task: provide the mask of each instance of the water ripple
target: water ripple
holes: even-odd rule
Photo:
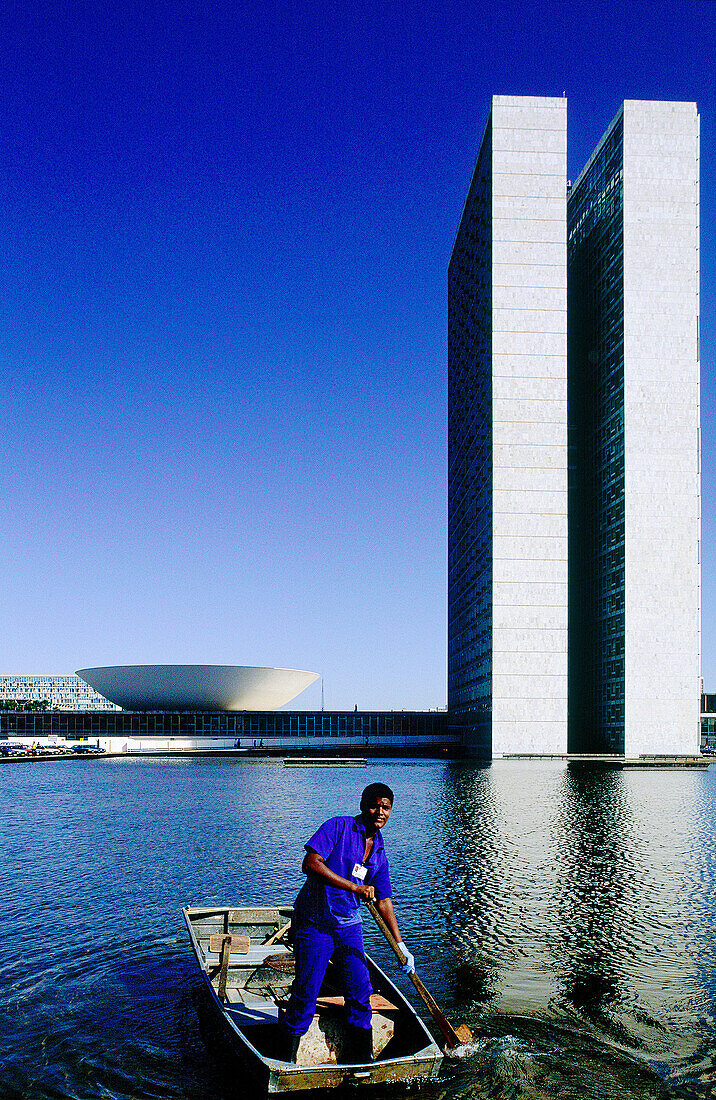
[[[452,1019],[469,1022],[477,1038],[422,1095],[435,1100],[540,1100],[601,1097],[707,1100],[716,1088],[716,776],[706,773],[573,771],[559,764],[493,764],[382,761],[361,772],[326,772],[229,761],[130,761],[54,762],[0,770],[5,829],[0,830],[0,877],[6,933],[0,941],[0,981],[3,992],[0,1098],[11,1100],[183,1098],[187,1100],[249,1100],[235,1062],[209,1027],[179,911],[187,903],[291,902],[299,886],[303,842],[326,816],[356,810],[361,787],[376,778],[388,781],[397,794],[386,836],[401,930],[416,956],[421,977]],[[370,950],[392,972],[395,963],[373,923],[364,926]]]

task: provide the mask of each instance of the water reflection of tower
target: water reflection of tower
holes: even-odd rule
[[[490,769],[455,762],[446,767],[432,843],[439,858],[435,859],[436,874],[433,883],[435,910],[442,910],[445,926],[450,940],[457,950],[460,961],[454,973],[456,998],[481,1003],[490,999],[498,978],[497,961],[486,957],[484,946],[490,939],[486,922],[495,911],[496,892],[504,882],[503,870],[506,856],[495,813],[494,793],[490,780]]]
[[[565,1008],[604,1024],[604,1017],[613,1018],[624,995],[620,973],[619,951],[624,948],[624,914],[631,906],[630,896],[635,888],[629,854],[631,822],[624,794],[622,772],[580,767],[567,770],[562,787],[557,842],[558,892],[555,898],[555,928],[557,954],[560,961],[558,985]]]

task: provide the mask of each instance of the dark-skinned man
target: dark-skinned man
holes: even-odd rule
[[[305,845],[306,853],[302,867],[307,879],[296,900],[292,927],[296,974],[282,1026],[282,1047],[287,1061],[294,1061],[301,1036],[308,1030],[315,1012],[316,1002],[328,963],[332,959],[344,993],[350,1062],[363,1063],[372,1060],[372,1038],[370,997],[372,990],[364,953],[360,902],[364,899],[375,903],[406,958],[405,973],[414,972],[414,958],[403,943],[393,906],[389,869],[381,831],[389,819],[394,799],[392,790],[383,783],[372,783],[363,791],[359,815],[335,817],[323,823]]]

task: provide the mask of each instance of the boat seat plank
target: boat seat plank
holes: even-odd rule
[[[249,1005],[260,1005],[268,1003],[269,999],[265,996],[262,996],[245,989],[241,990],[241,999],[244,1004]]]
[[[249,937],[240,935],[231,935],[230,954],[237,954],[247,955],[250,949],[250,941]],[[209,944],[209,949],[211,952],[220,953],[225,934],[215,934],[210,937]]]
[[[380,994],[374,993],[370,995],[370,1002],[371,1008],[374,1012],[399,1011],[398,1007],[392,1003]],[[317,1009],[328,1008],[343,1008],[345,1005],[345,1000],[343,996],[319,996],[317,1000]]]
[[[226,1010],[232,1020],[242,1027],[257,1024],[278,1022],[279,1014],[278,1004],[268,998],[259,996],[243,989],[229,987],[226,992],[227,996]]]
[[[237,956],[232,965],[232,969],[237,967],[252,969],[262,965],[268,956],[278,954],[289,953],[289,949],[282,945],[273,944],[268,946],[260,945],[252,945],[246,953]],[[208,965],[220,964],[220,952],[211,950],[211,941],[205,941],[200,944]]]
[[[273,1002],[265,1001],[259,1005],[227,1004],[226,1011],[230,1018],[240,1027],[260,1024],[277,1023],[279,1018],[279,1009]]]
[[[228,924],[257,924],[262,925],[275,924],[278,926],[280,922],[279,911],[275,908],[248,908],[244,909],[228,909]]]

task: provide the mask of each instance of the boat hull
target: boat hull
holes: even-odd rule
[[[252,972],[251,967],[262,957],[268,929],[275,932],[290,915],[290,907],[256,908],[207,908],[186,907],[183,912],[195,957],[200,969],[206,996],[213,1010],[213,1016],[233,1052],[241,1059],[258,1089],[267,1093],[303,1092],[319,1088],[333,1088],[343,1085],[364,1087],[425,1081],[438,1075],[443,1056],[423,1022],[399,990],[367,955],[373,988],[395,1005],[397,1042],[393,1055],[389,1048],[373,1062],[362,1064],[328,1063],[308,1066],[288,1063],[275,1056],[271,1048],[276,1035],[279,1003],[275,996],[255,997],[249,1007],[254,1009],[258,1019],[247,1023],[244,1018],[249,1009],[243,1004],[230,1003],[231,997],[244,996],[252,981],[263,974],[264,966],[260,961]],[[251,955],[245,959],[232,955],[234,976],[228,980],[227,1001],[220,998],[216,990],[221,980],[215,958],[208,949],[210,934],[221,924],[219,931],[251,933]],[[252,975],[247,981],[245,976],[250,970]]]

